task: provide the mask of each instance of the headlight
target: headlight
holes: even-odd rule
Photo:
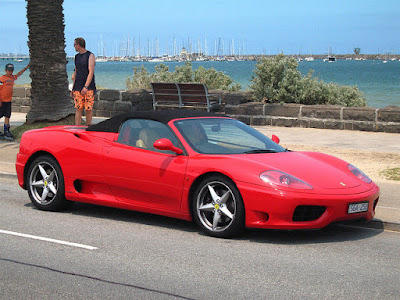
[[[260,177],[264,182],[269,183],[272,185],[276,185],[290,188],[299,189],[305,189],[309,190],[313,189],[313,187],[301,180],[295,177],[283,172],[274,170],[269,170],[260,174]]]
[[[350,164],[347,166],[351,173],[364,182],[369,183],[373,182],[372,181],[368,176],[356,167],[354,165]]]

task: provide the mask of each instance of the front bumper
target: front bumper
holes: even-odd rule
[[[23,188],[26,189],[25,182],[24,174],[25,166],[29,158],[28,156],[20,153],[17,154],[16,165],[16,171],[19,185]]]
[[[277,229],[315,229],[322,228],[333,222],[357,219],[371,220],[375,214],[375,210],[379,197],[379,187],[372,182],[369,189],[349,189],[346,193],[330,194],[326,193],[322,194],[291,191],[284,191],[271,188],[243,183],[239,183],[238,187],[243,198],[246,212],[246,227],[254,228]],[[358,202],[368,202],[368,211],[359,213],[348,214],[348,210],[349,204]],[[314,211],[315,218],[306,217],[307,221],[298,218],[299,208],[307,210],[307,207]]]

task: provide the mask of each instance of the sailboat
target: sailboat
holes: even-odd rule
[[[328,56],[328,57],[322,60],[325,62],[336,62],[336,57],[329,55]]]
[[[102,37],[102,35],[100,35],[99,52],[100,55],[96,57],[95,61],[98,62],[108,62],[108,59],[105,57],[104,52],[104,45]]]
[[[98,57],[94,60],[97,62],[108,62],[108,59],[104,57]]]
[[[310,46],[310,56],[306,57],[304,60],[308,62],[314,61],[315,60],[313,56],[312,55],[312,49]]]
[[[158,63],[163,62],[165,61],[161,58],[159,57],[155,57],[148,60],[148,62]]]
[[[327,58],[323,59],[324,62],[336,62],[336,57],[332,55],[331,47],[329,47],[328,54]]]

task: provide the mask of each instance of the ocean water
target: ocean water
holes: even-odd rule
[[[314,76],[326,82],[332,82],[344,85],[355,85],[364,93],[368,105],[373,107],[380,108],[390,105],[400,106],[400,61],[388,61],[386,64],[379,60],[368,60],[364,61],[346,60],[338,60],[332,63],[324,62],[321,60],[316,60],[312,62],[301,61],[298,68],[302,74],[306,75],[310,70],[314,70]],[[155,67],[159,63],[139,62],[106,62],[96,64],[95,73],[97,86],[101,88],[117,89],[121,90],[126,89],[125,82],[127,78],[133,75],[133,68],[143,66],[151,72],[153,72]],[[243,90],[247,89],[251,83],[253,72],[255,68],[256,62],[252,61],[238,61],[234,62],[222,61],[210,61],[206,62],[192,62],[193,69],[201,66],[208,68],[214,68],[227,74],[236,82],[240,83]],[[15,74],[27,64],[26,60],[22,62],[14,62],[10,60],[0,60],[0,69],[4,70],[6,64],[10,62],[15,64]],[[29,71],[26,71],[16,82],[16,84],[30,84]],[[67,65],[68,78],[70,80],[74,67],[73,61],[69,61]],[[181,62],[166,62],[166,64],[172,72],[176,66],[185,64]]]

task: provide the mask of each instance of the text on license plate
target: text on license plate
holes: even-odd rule
[[[348,214],[358,213],[360,212],[364,212],[368,211],[368,202],[361,202],[357,203],[353,203],[349,204],[348,210]]]

